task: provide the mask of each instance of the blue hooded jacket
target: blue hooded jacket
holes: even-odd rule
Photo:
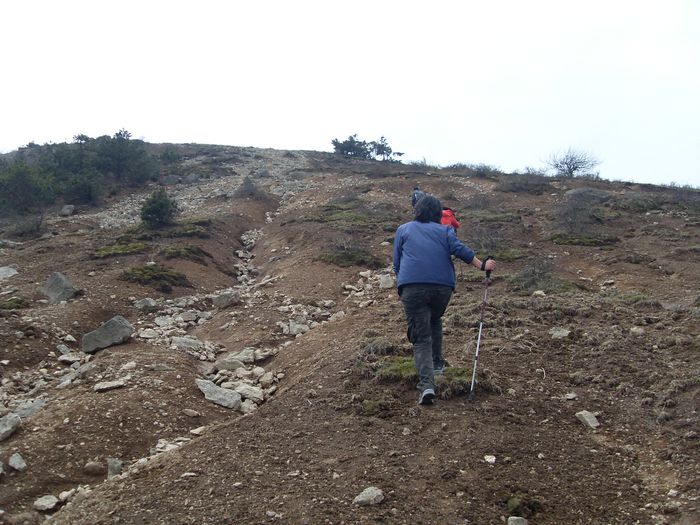
[[[393,258],[393,265],[397,278],[397,284],[399,291],[404,284],[435,284],[448,286],[454,289],[455,285],[455,272],[451,257],[452,254],[470,264],[475,256],[475,252],[458,239],[453,228],[433,222],[424,223],[416,221],[411,221],[398,227],[394,241]]]

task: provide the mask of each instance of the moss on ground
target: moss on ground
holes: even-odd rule
[[[187,245],[183,246],[175,245],[171,245],[163,248],[159,254],[163,256],[167,259],[180,259],[189,260],[203,265],[207,265],[206,257],[212,257],[208,252],[197,246]]]
[[[521,250],[514,248],[509,249],[505,249],[499,250],[494,251],[491,255],[496,261],[505,262],[511,262],[526,257],[527,253]]]
[[[382,268],[384,264],[381,260],[366,249],[358,246],[337,245],[330,250],[322,252],[317,259],[341,267],[362,266],[372,269]]]
[[[618,243],[620,238],[612,236],[583,233],[572,234],[568,233],[559,233],[552,236],[550,239],[553,243],[560,245],[598,246],[604,246]]]
[[[12,297],[4,301],[0,301],[0,310],[12,310],[28,308],[30,305],[29,301],[23,298],[17,297]]]
[[[145,243],[139,243],[117,244],[104,246],[96,250],[93,254],[93,258],[104,258],[123,255],[130,255],[138,253],[142,253],[146,251],[148,247]]]
[[[172,291],[172,286],[193,287],[185,275],[170,268],[156,264],[130,268],[122,273],[121,278],[127,281],[152,286],[158,290],[168,293]]]
[[[382,399],[367,399],[363,400],[357,411],[359,415],[369,417],[385,417],[389,415],[392,404],[392,400]]]

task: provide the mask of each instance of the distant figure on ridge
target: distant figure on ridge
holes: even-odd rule
[[[413,191],[412,194],[411,199],[412,207],[416,208],[415,207],[417,202],[421,199],[426,196],[425,192],[422,191],[419,187],[420,186],[415,186]]]
[[[457,220],[452,209],[448,207],[443,207],[442,213],[441,224],[454,228],[455,232],[459,228],[460,224]]]

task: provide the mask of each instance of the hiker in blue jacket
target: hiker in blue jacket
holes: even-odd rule
[[[482,261],[477,258],[474,251],[459,240],[454,230],[441,225],[442,207],[440,200],[430,194],[417,201],[414,211],[414,220],[398,227],[394,241],[393,265],[397,278],[398,291],[403,304],[408,326],[408,337],[413,345],[415,364],[419,379],[417,388],[420,392],[419,404],[432,404],[435,397],[435,375],[442,375],[445,364],[442,353],[442,318],[456,284],[452,255],[483,271],[491,271],[497,266],[493,259]]]

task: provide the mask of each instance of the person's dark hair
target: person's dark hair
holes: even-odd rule
[[[417,202],[414,209],[414,217],[416,221],[424,223],[433,222],[440,223],[442,216],[442,206],[440,200],[436,197],[432,195],[426,195]]]

